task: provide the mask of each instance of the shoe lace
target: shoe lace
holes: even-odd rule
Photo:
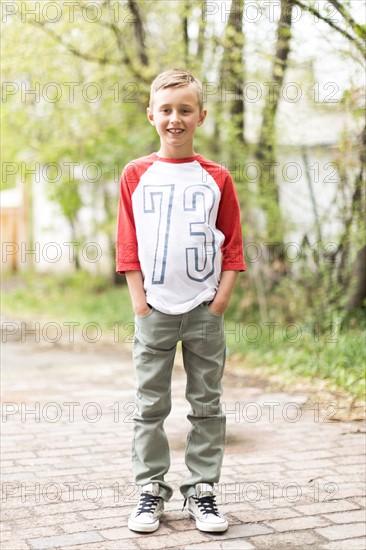
[[[146,492],[142,492],[140,496],[140,498],[138,508],[136,515],[139,515],[143,513],[152,513],[154,512],[159,500],[161,499],[161,497],[152,495],[151,494]]]
[[[207,495],[202,497],[198,497],[194,495],[193,494],[193,499],[195,500],[200,511],[206,515],[208,514],[212,514],[217,516],[220,517],[220,516],[215,500],[216,496],[214,495]],[[183,506],[183,510],[185,506],[187,499],[185,499]]]

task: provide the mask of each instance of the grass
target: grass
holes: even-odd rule
[[[227,339],[229,348],[238,353],[245,356],[246,362],[253,367],[262,368],[271,374],[280,374],[283,383],[290,385],[296,380],[297,376],[316,380],[321,379],[329,381],[332,386],[343,390],[361,400],[365,394],[365,371],[366,357],[365,348],[366,334],[365,330],[353,328],[339,331],[333,342],[327,341],[329,335],[324,335],[320,338],[309,333],[302,334],[296,342],[290,342],[283,338],[282,331],[271,342],[268,337],[264,337],[262,342],[236,342],[230,334]]]
[[[246,367],[260,368],[263,373],[279,375],[284,384],[291,384],[297,376],[317,380],[322,379],[358,398],[363,398],[365,392],[366,334],[364,322],[352,323],[341,328],[334,324],[320,330],[317,324],[302,326],[298,324],[288,325],[279,323],[274,325],[233,321],[227,316],[225,320],[225,329],[229,353],[234,353],[242,359]],[[108,334],[112,338],[114,333],[113,328],[118,322],[119,336],[131,336],[131,325],[133,314],[127,286],[115,286],[105,277],[98,277],[82,272],[71,274],[49,275],[30,273],[15,276],[3,275],[2,312],[6,319],[34,320],[63,323],[68,322],[76,322],[80,328],[89,323],[97,323],[104,334]]]
[[[82,271],[74,274],[47,275],[31,273],[26,273],[15,278],[7,276],[3,280],[2,310],[5,316],[22,317],[34,317],[51,319],[57,322],[66,321],[84,323],[95,322],[105,329],[116,322],[131,322],[132,310],[127,288],[115,286],[104,277],[92,276]]]

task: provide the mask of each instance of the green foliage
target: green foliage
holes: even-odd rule
[[[301,325],[297,325],[297,331],[291,335],[290,330],[285,330],[286,324],[276,328],[275,332],[276,338],[272,341],[270,340],[268,326],[258,325],[262,330],[261,340],[254,342],[247,341],[254,337],[256,333],[250,334],[249,330],[245,333],[246,337],[239,342],[232,337],[228,338],[229,348],[243,355],[248,365],[262,368],[264,373],[278,374],[284,383],[290,384],[296,380],[297,376],[307,377],[313,380],[322,379],[326,380],[336,388],[340,388],[362,400],[365,396],[365,377],[364,366],[366,362],[365,342],[366,338],[366,328],[342,329],[335,325],[330,325],[319,338],[317,327],[314,333],[314,326],[309,328],[308,333],[303,331],[297,342],[291,343],[290,339],[298,337]]]
[[[79,322],[81,327],[90,322],[97,322],[104,331],[108,331],[113,324],[118,322],[123,324],[132,320],[132,310],[127,288],[114,286],[111,280],[98,276],[92,276],[86,272],[81,270],[74,273],[68,274],[50,275],[30,273],[25,273],[17,278],[9,277],[3,278],[3,285],[6,290],[2,296],[2,305],[3,315],[24,320],[37,318],[60,323],[67,322]],[[47,311],[43,306],[47,302]]]
[[[58,184],[54,186],[50,194],[50,198],[56,201],[59,205],[64,216],[73,224],[82,205],[79,189],[79,182],[76,180],[61,180]]]

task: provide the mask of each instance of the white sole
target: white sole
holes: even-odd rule
[[[130,518],[129,517],[128,524],[128,528],[133,531],[146,533],[150,533],[156,531],[159,527],[160,522],[157,519],[155,522],[147,524],[143,524],[138,522],[136,522]]]
[[[209,524],[198,519],[196,517],[193,513],[189,511],[191,518],[195,520],[197,529],[204,532],[223,532],[227,530],[229,525],[227,521],[221,522],[223,523],[213,524],[214,523]]]

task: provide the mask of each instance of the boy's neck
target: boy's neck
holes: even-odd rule
[[[180,150],[167,148],[165,147],[160,147],[160,148],[156,153],[156,155],[162,158],[168,158],[177,160],[186,158],[190,158],[196,156],[197,154],[194,150],[192,146],[192,148]]]

